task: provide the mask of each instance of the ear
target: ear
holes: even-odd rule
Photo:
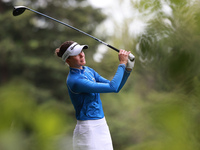
[[[70,62],[70,61],[67,57],[66,62],[68,65]]]

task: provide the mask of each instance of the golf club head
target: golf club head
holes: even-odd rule
[[[13,16],[17,16],[22,14],[27,8],[28,7],[22,6],[15,6],[13,12]]]

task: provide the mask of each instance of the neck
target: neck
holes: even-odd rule
[[[70,66],[70,68],[81,69],[83,69],[83,66],[78,67],[74,66]]]

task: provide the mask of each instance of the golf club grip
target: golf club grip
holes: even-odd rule
[[[129,55],[129,59],[130,61],[134,61],[135,60],[135,56],[131,53]],[[107,46],[116,51],[119,52],[120,50],[108,44]]]
[[[134,61],[135,60],[135,56],[131,53],[129,55],[129,59],[130,61]]]

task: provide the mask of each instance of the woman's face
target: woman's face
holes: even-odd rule
[[[81,51],[81,53],[75,56],[70,56],[66,61],[70,67],[80,69],[82,69],[82,66],[86,64],[85,55],[83,51]]]

